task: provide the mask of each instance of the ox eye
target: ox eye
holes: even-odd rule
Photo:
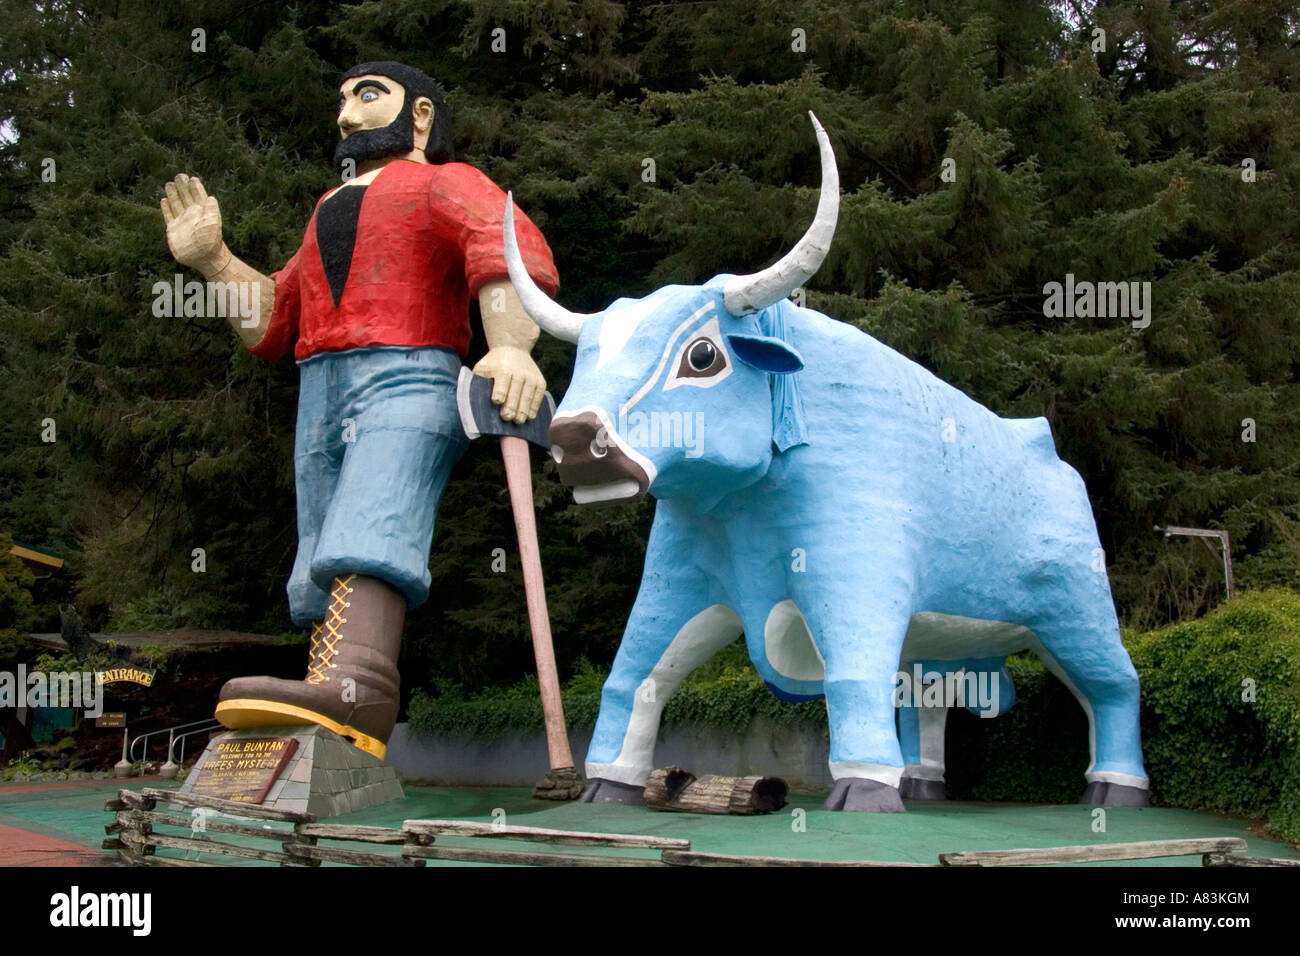
[[[665,390],[683,386],[702,388],[712,388],[728,378],[733,370],[733,362],[725,344],[717,318],[712,319],[681,340],[685,344],[677,345],[673,358],[672,371],[664,385]]]
[[[683,354],[677,372],[677,378],[702,378],[709,377],[723,370],[726,366],[726,361],[721,352],[708,337],[699,337],[688,345]]]
[[[694,343],[688,351],[687,356],[690,367],[697,372],[705,372],[710,369],[716,360],[717,350],[709,340],[701,339]]]

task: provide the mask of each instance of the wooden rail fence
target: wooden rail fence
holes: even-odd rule
[[[1066,864],[1201,855],[1204,866],[1300,866],[1300,860],[1247,857],[1245,840],[1238,838],[1188,839],[1082,846],[941,853],[936,863],[908,863],[862,860],[825,860],[736,855],[693,851],[689,840],[629,834],[594,833],[449,820],[407,820],[399,828],[321,823],[310,813],[271,810],[260,806],[148,787],[139,791],[123,789],[105,808],[115,814],[102,846],[125,864],[151,866],[229,866],[228,857],[289,866],[318,866],[324,862],[364,866],[424,867],[427,860],[546,866],[638,867],[695,866],[983,867]],[[254,846],[222,840],[223,835],[263,841]],[[607,848],[644,852],[640,855],[606,855]],[[502,841],[538,845],[524,849],[493,845]],[[553,847],[575,847],[598,852],[556,851]],[[472,845],[452,845],[438,840],[449,837]],[[189,853],[185,857],[155,852],[159,849]],[[158,831],[158,827],[180,829],[182,833]],[[356,844],[371,845],[376,849],[357,849]],[[173,812],[169,807],[184,808],[188,813]]]

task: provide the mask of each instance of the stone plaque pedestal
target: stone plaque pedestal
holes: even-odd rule
[[[311,812],[319,819],[339,816],[401,798],[405,796],[394,769],[326,728],[314,725],[267,727],[226,732],[213,738],[181,787],[179,793],[199,792],[279,810]],[[270,757],[292,751],[277,773]],[[263,779],[251,779],[258,769],[264,773]],[[243,770],[242,761],[247,761],[255,770]],[[267,753],[269,757],[259,760],[258,753]]]

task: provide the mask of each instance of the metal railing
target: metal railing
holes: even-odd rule
[[[127,751],[127,761],[133,764],[139,762],[142,776],[146,760],[149,738],[168,733],[168,763],[171,762],[172,748],[179,731],[189,731],[181,736],[183,738],[195,733],[200,733],[213,730],[222,725],[213,717],[152,731],[139,735],[130,741]],[[137,758],[136,754],[137,746],[141,752]]]
[[[174,728],[168,746],[168,758],[166,762],[160,769],[160,775],[169,779],[175,777],[179,769],[183,765],[186,739],[191,736],[208,733],[223,726],[214,718],[204,722],[204,725],[182,733],[175,733],[182,727]],[[180,755],[176,756],[176,746],[180,743]]]

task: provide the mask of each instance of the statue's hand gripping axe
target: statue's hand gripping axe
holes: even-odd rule
[[[574,768],[563,711],[547,608],[535,521],[528,442],[549,451],[548,431],[556,405],[550,393],[546,392],[538,413],[531,421],[521,424],[505,421],[491,398],[493,381],[462,366],[457,385],[457,405],[463,429],[471,440],[487,435],[499,435],[515,523],[543,707],[551,773],[534,791],[534,796],[553,799],[575,799],[581,795],[583,780]]]

